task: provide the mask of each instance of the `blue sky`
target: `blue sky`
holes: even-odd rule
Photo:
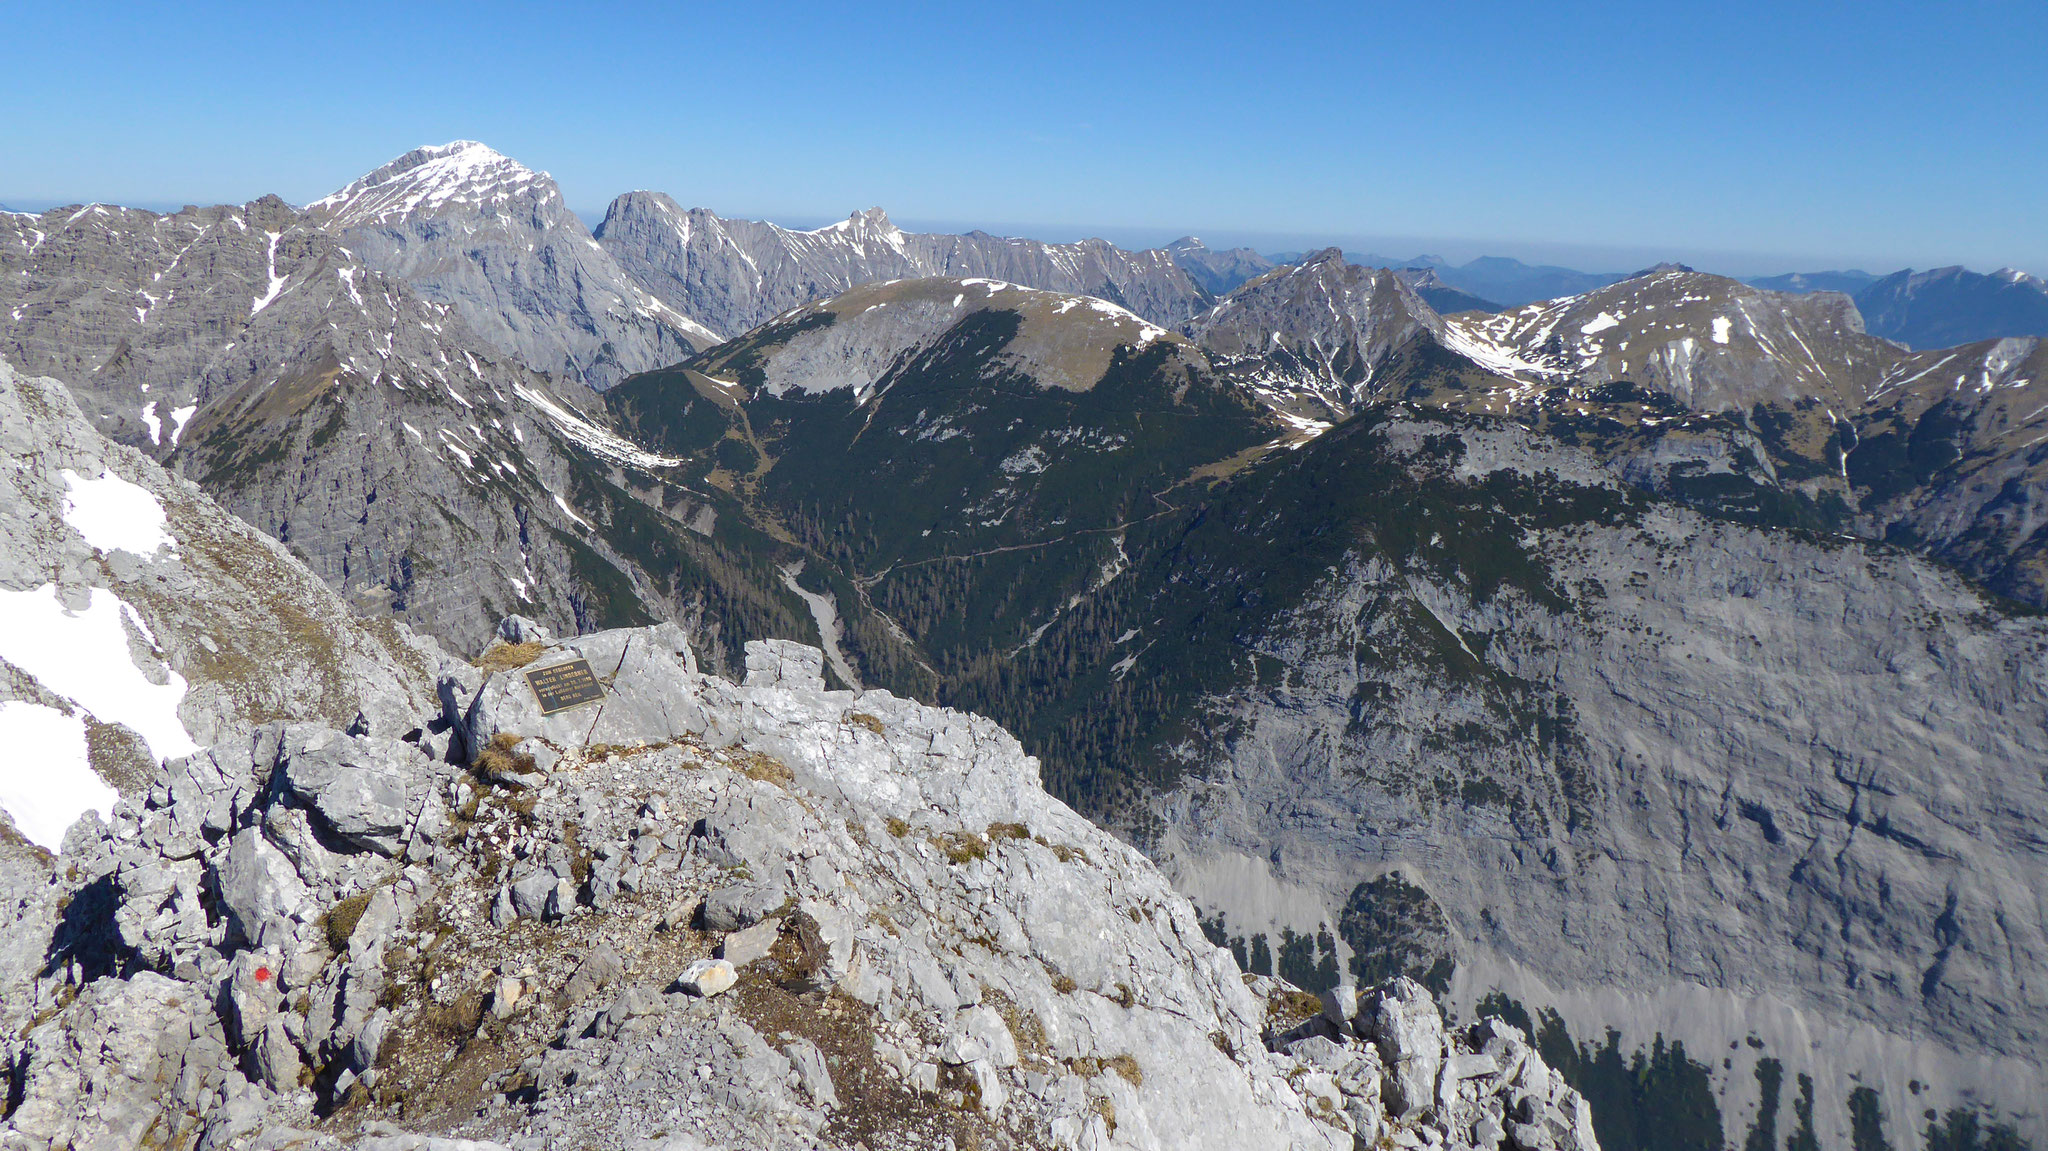
[[[417,144],[475,137],[557,177],[572,207],[598,211],[618,191],[651,187],[720,212],[809,226],[878,203],[898,220],[1155,243],[1185,232],[1273,249],[1324,242],[1458,257],[1493,253],[1617,268],[1668,256],[1731,272],[1960,263],[2048,272],[2048,3],[1337,3],[922,5],[219,4],[6,5],[11,52],[0,76],[0,202],[17,205],[86,200],[143,204],[242,201],[270,191],[304,203]]]

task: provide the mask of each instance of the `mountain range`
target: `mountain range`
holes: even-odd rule
[[[303,210],[273,199],[164,215],[92,206],[0,217],[0,353],[17,372],[59,380],[93,432],[142,452],[257,529],[371,627],[399,624],[479,656],[514,613],[560,635],[680,623],[704,672],[746,679],[769,640],[815,644],[820,682],[985,714],[1016,734],[1051,793],[1149,855],[1244,971],[1314,990],[1413,977],[1455,1017],[1514,1021],[1586,1102],[1608,1148],[1775,1147],[1781,1129],[1832,1149],[2041,1139],[2048,938],[2040,835],[2048,700],[2048,354],[2042,339],[2002,334],[1920,351],[1886,332],[1944,332],[1943,311],[2026,299],[2038,280],[1904,272],[1845,295],[1817,276],[1775,289],[1667,265],[1530,300],[1500,288],[1569,270],[1352,259],[1332,248],[1283,263],[1186,239],[1156,250],[901,232],[877,209],[810,233],[721,218],[653,192],[622,195],[594,232],[565,210],[553,181],[475,143],[416,150]]]
[[[0,532],[6,587],[0,590],[0,728],[10,758],[0,779],[0,1022],[0,1135],[10,1146],[409,1149],[480,1151],[567,1145],[722,1147],[1108,1146],[1115,1135],[1214,1151],[1251,1146],[1337,1151],[1393,1133],[1464,1147],[1471,1131],[1522,1127],[1572,1149],[1597,1149],[1586,1102],[1509,1026],[1449,1026],[1425,988],[1404,979],[1318,998],[1271,976],[1247,980],[1153,864],[1042,791],[1035,761],[993,722],[875,691],[828,691],[821,651],[786,641],[749,642],[743,680],[701,674],[688,632],[674,623],[561,637],[517,615],[474,663],[388,620],[363,620],[290,553],[142,455],[95,432],[62,383],[0,367]],[[528,682],[605,664],[601,707],[542,713]],[[1448,1063],[1455,1099],[1434,1089]]]

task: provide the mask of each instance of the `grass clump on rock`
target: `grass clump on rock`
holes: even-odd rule
[[[951,864],[960,865],[979,859],[986,859],[988,855],[987,843],[980,837],[970,832],[954,831],[931,837],[929,842],[943,853]]]
[[[538,771],[537,762],[531,754],[518,753],[514,750],[521,741],[521,737],[508,732],[501,732],[494,736],[491,742],[479,751],[472,765],[478,774],[487,780],[510,775],[530,774]]]
[[[510,671],[527,666],[542,655],[546,646],[539,642],[510,643],[498,642],[472,662],[473,667],[488,672]]]
[[[367,908],[370,897],[370,892],[363,892],[340,901],[321,916],[321,923],[332,951],[339,953],[347,949],[349,941]]]

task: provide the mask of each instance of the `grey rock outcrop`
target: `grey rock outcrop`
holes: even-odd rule
[[[1442,1022],[1428,993],[1412,981],[1404,978],[1396,984],[1395,993],[1378,997],[1368,1026],[1388,1071],[1384,1079],[1389,1090],[1389,1112],[1404,1116],[1422,1111],[1435,1101],[1437,1081],[1444,1068],[1444,1039]]]
[[[387,856],[395,855],[407,832],[428,808],[416,762],[425,756],[414,742],[345,735],[326,728],[287,729],[279,761],[283,786],[293,799],[318,815],[321,825],[348,843]]]
[[[104,979],[92,982],[54,1019],[28,1032],[18,1064],[35,1069],[19,1085],[20,1099],[0,1127],[0,1141],[21,1146],[140,1147],[148,1140],[189,1141],[204,1132],[204,1115],[219,1107],[226,1091],[249,1089],[233,1066],[227,1044],[203,988],[146,971],[126,980]]]
[[[516,745],[530,738],[554,753],[591,744],[644,745],[674,738],[680,731],[701,730],[708,719],[690,691],[693,662],[687,635],[675,624],[650,628],[593,633],[550,644],[527,665],[488,676],[471,699],[457,701],[461,710],[448,716],[465,730],[469,747],[481,749],[500,742]],[[527,679],[536,672],[577,659],[586,661],[606,693],[597,703],[545,716]]]
[[[1448,1029],[1426,989],[1404,977],[1370,992],[1344,1012],[1352,1022],[1339,1025],[1326,1014],[1269,1037],[1269,1047],[1294,1065],[1289,1077],[1312,1105],[1354,1138],[1356,1146],[1479,1148],[1494,1151],[1507,1139],[1520,1151],[1592,1151],[1599,1146],[1587,1100],[1547,1066],[1520,1029],[1487,1018],[1465,1029]],[[1279,981],[1262,977],[1253,981],[1285,1018],[1289,996],[1302,994]]]

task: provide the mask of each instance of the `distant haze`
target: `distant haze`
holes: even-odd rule
[[[2048,5],[2008,3],[1929,5],[1883,0],[1853,8],[1738,0],[1716,6],[1540,5],[1474,0],[1449,19],[1434,7],[1287,2],[1258,8],[1180,3],[995,6],[668,6],[328,5],[254,17],[241,6],[202,0],[172,7],[14,6],[13,39],[31,46],[0,73],[0,99],[33,112],[0,124],[0,202],[214,203],[275,193],[301,204],[418,145],[471,137],[555,175],[569,203],[591,211],[622,191],[649,187],[732,216],[818,222],[880,204],[906,225],[980,221],[988,230],[1154,244],[1191,231],[1213,244],[1287,250],[1333,243],[1403,257],[1423,250],[1457,261],[1484,253],[1614,272],[1669,258],[1733,273],[1944,265],[2047,271],[2048,88],[2036,83]]]
[[[1428,254],[1457,265],[1484,256],[1504,256],[1532,264],[1552,264],[1590,272],[1626,273],[1671,260],[1708,272],[1737,278],[1860,267],[1877,275],[1896,270],[1900,266],[1849,256],[1700,251],[1683,249],[1550,243],[1535,241],[1271,232],[1218,229],[1104,225],[1098,227],[897,217],[891,219],[905,230],[946,233],[985,232],[1059,242],[1098,237],[1128,249],[1155,248],[1192,234],[1212,249],[1250,248],[1266,255],[1311,251],[1335,245],[1352,254],[1376,254],[1403,261]],[[848,213],[831,215],[758,213],[706,205],[727,218],[766,219],[788,228],[815,229],[842,220]],[[90,196],[58,200],[0,200],[0,208],[35,212],[75,203],[94,202]],[[161,201],[124,202],[101,200],[159,212],[175,212],[186,204]],[[605,205],[576,208],[576,214],[592,229],[605,217]],[[1976,265],[1971,270],[1986,271],[2012,266],[2043,275],[2042,269],[2008,262]]]

